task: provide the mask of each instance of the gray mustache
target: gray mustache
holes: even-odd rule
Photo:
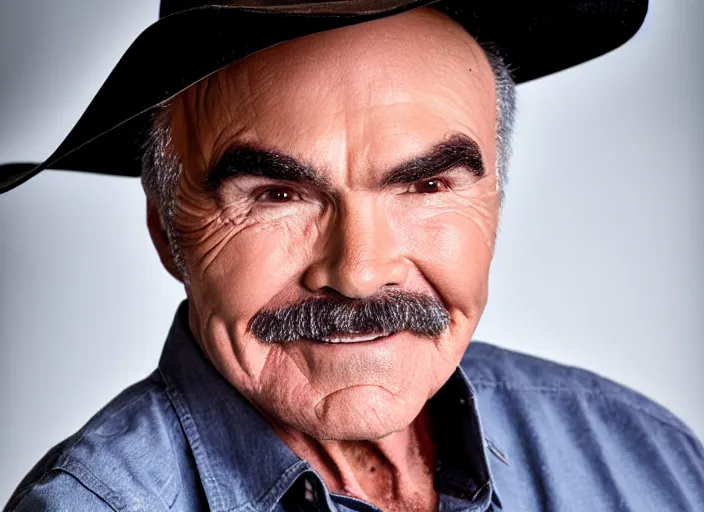
[[[344,297],[327,297],[311,298],[296,304],[260,311],[250,321],[248,330],[260,340],[266,343],[284,343],[304,339],[320,340],[336,334],[360,334],[378,332],[388,332],[409,331],[415,334],[428,337],[438,337],[449,325],[450,315],[441,302],[430,296],[410,292],[388,291],[366,299],[351,299]]]

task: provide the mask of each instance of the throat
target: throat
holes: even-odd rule
[[[376,506],[385,511],[424,512],[437,510],[438,498],[434,488],[435,449],[430,433],[429,417],[426,405],[414,422],[405,429],[378,440],[360,441],[319,441],[304,435],[285,435],[284,440],[300,458],[306,459],[321,476],[331,493],[359,499]]]

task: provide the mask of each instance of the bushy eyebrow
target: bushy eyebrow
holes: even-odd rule
[[[429,151],[422,155],[413,158],[396,166],[385,173],[381,181],[381,186],[385,187],[397,184],[413,183],[421,180],[430,178],[456,168],[467,171],[479,179],[486,174],[481,152],[477,143],[465,134],[456,133],[447,139],[435,144]]]
[[[225,151],[223,155],[209,170],[203,184],[204,190],[214,190],[220,187],[225,181],[243,176],[251,176],[316,185],[326,188],[330,185],[315,168],[296,159],[292,156],[251,143],[236,143]]]
[[[332,185],[318,169],[287,154],[250,143],[234,143],[209,170],[203,184],[204,189],[210,191],[215,190],[228,180],[243,176],[252,176],[317,186],[333,194]],[[433,177],[453,169],[465,170],[478,178],[485,176],[485,168],[478,144],[468,136],[460,133],[454,133],[447,139],[437,143],[422,155],[414,157],[386,171],[380,181],[379,186],[384,188],[399,184],[412,183]]]

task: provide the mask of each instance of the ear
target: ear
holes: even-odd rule
[[[159,256],[160,260],[165,268],[174,278],[183,283],[183,280],[174,262],[169,243],[167,234],[161,223],[156,205],[149,198],[147,201],[147,225],[151,238]]]

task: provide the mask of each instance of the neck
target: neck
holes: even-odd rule
[[[435,449],[431,438],[429,414],[427,404],[414,421],[405,429],[376,440],[338,441],[321,441],[291,429],[284,429],[277,425],[272,425],[279,436],[298,456],[308,461],[321,476],[331,492],[363,500],[377,506],[386,511],[395,511],[424,512],[437,510],[437,495],[433,487],[433,470],[435,463]]]

